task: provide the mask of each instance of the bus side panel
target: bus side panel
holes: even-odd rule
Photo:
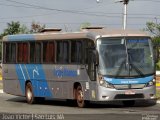
[[[25,76],[26,80],[30,80],[32,84],[34,91],[35,98],[36,97],[52,97],[51,89],[50,89],[48,84],[49,84],[46,78],[45,70],[41,64],[26,64],[21,66],[24,66],[22,67],[25,74]]]
[[[24,88],[20,85],[23,83],[19,81],[22,81],[22,79],[18,80],[18,75],[17,77],[16,69],[15,65],[11,64],[3,64],[3,72],[2,70],[3,78],[3,89],[5,93],[11,94],[15,95],[24,96],[24,89],[21,88]]]
[[[71,83],[73,79],[74,78],[70,77],[64,76],[64,68],[65,68],[66,71],[67,67],[66,66],[64,67],[64,65],[57,65],[51,64],[53,65],[49,64],[46,64],[48,65],[43,65],[43,69],[44,68],[47,81],[49,88],[51,91],[53,95],[53,98],[67,99],[71,97],[73,95],[72,93],[73,89],[73,85]],[[75,68],[73,67],[71,68],[69,68],[73,70]],[[69,90],[72,88],[72,89],[70,92]]]
[[[48,82],[48,85],[54,96],[54,98],[67,99],[74,99],[73,91],[74,89],[74,83],[80,83],[83,89],[84,93],[85,99],[90,100],[89,93],[89,88],[86,88],[86,84],[88,86],[89,82],[88,84],[89,79],[88,75],[86,71],[86,69],[81,69],[81,66],[75,65],[51,65],[47,64],[49,65],[43,65],[44,71],[45,69],[46,78]]]

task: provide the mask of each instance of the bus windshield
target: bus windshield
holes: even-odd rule
[[[99,73],[103,75],[117,77],[136,77],[149,75],[154,74],[154,67],[153,52],[152,48],[151,39],[146,37],[125,37],[127,38],[121,37],[117,37],[119,38],[101,38],[97,40],[97,47],[99,55]]]

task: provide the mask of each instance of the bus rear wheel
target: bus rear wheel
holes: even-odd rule
[[[77,106],[81,108],[86,107],[86,101],[84,99],[83,91],[81,86],[79,85],[76,90],[76,96]]]
[[[27,103],[32,104],[35,102],[35,97],[34,97],[32,84],[29,82],[26,84],[25,90],[25,94],[27,102]]]

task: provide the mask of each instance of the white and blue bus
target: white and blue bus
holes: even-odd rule
[[[126,105],[134,105],[136,100],[140,100],[155,99],[155,68],[151,38],[143,32],[130,30],[111,30],[99,27],[90,27],[78,32],[65,32],[59,31],[39,33],[37,34],[29,34],[11,35],[3,37],[3,88],[5,93],[21,96],[25,96],[28,103],[32,104],[38,101],[44,100],[44,98],[49,98],[73,100],[76,101],[78,107],[84,107],[88,101],[121,101]]]

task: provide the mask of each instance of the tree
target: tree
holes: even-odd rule
[[[147,22],[146,25],[147,26],[146,30],[150,32],[153,36],[158,37],[160,37],[160,24],[159,24],[152,22]]]
[[[38,33],[42,31],[45,27],[45,25],[40,25],[39,23],[33,22],[32,23],[30,33]]]
[[[19,21],[16,22],[12,21],[11,23],[7,23],[7,28],[5,29],[4,30],[2,34],[0,35],[0,39],[4,38],[3,37],[3,36],[17,34],[24,34],[29,32],[29,31],[25,25],[21,25]]]
[[[147,28],[145,30],[149,31],[152,35],[152,40],[154,47],[154,53],[157,58],[159,58],[160,54],[160,24],[159,24],[152,22],[147,22],[146,24]],[[156,67],[159,71],[160,69],[160,62],[159,60],[156,64]]]
[[[91,23],[87,22],[85,22],[80,25],[80,29],[84,28],[92,26],[91,25]]]
[[[19,21],[16,22],[12,21],[11,23],[7,23],[7,27],[6,30],[5,28],[3,32],[0,36],[0,40],[2,40],[3,36],[17,34],[22,34],[30,32],[29,31],[25,25],[21,25]],[[1,52],[1,46],[2,46],[0,43],[0,60],[1,58],[1,54],[2,50]]]
[[[160,45],[160,24],[159,24],[152,22],[148,22],[147,21],[145,30],[149,32],[150,32],[150,33],[152,36],[152,40],[154,45]]]

